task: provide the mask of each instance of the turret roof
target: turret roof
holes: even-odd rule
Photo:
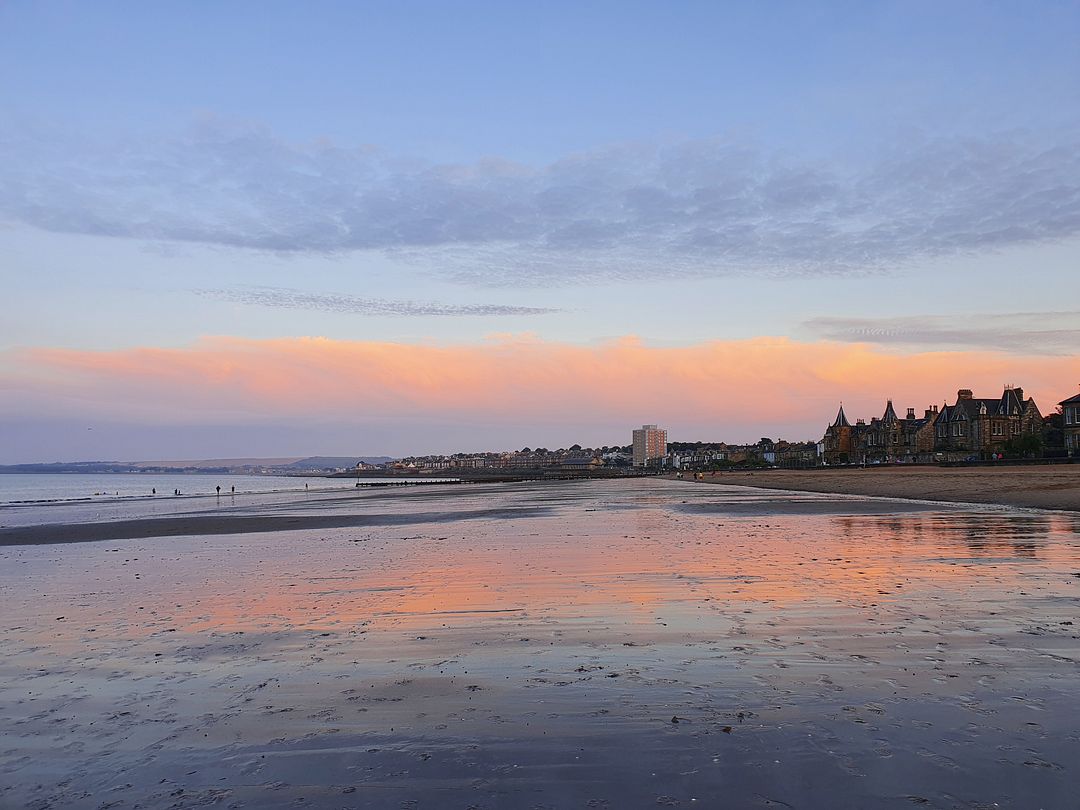
[[[835,427],[850,427],[850,423],[848,421],[844,412],[843,405],[841,404],[835,421],[832,426]]]
[[[898,421],[898,418],[894,409],[891,398],[887,402],[887,406],[882,418],[882,421],[886,423],[890,423]]]

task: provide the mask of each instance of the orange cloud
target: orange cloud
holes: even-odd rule
[[[712,433],[737,438],[727,427],[775,433],[786,427],[816,437],[842,398],[850,417],[878,415],[887,396],[900,408],[950,401],[959,387],[973,388],[979,396],[997,396],[1005,382],[1022,385],[1047,413],[1057,401],[1073,393],[1080,374],[1080,358],[1024,356],[978,351],[899,353],[870,345],[767,337],[674,347],[646,346],[632,336],[600,345],[572,345],[523,336],[499,336],[481,344],[439,345],[330,340],[310,337],[261,340],[214,336],[183,348],[143,348],[109,351],[39,348],[7,354],[5,416],[86,414],[153,423],[212,423],[293,419],[426,419],[581,425],[658,421],[674,428],[716,427]]]

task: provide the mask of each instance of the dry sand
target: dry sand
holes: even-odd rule
[[[874,466],[859,468],[801,470],[775,470],[705,474],[705,482],[785,490],[927,500],[956,503],[981,503],[1033,508],[1080,511],[1080,464],[1066,465],[1001,467],[949,468],[914,466]]]
[[[263,498],[230,509],[227,517],[264,520],[279,531],[181,536],[148,531],[186,516],[104,513],[96,523],[143,521],[147,538],[0,547],[0,807],[9,808],[561,808],[1075,808],[1080,772],[1080,634],[1080,516],[992,508],[935,507],[650,479],[495,486],[286,501]],[[290,529],[289,519],[385,516],[371,523]],[[0,525],[32,524],[26,513],[0,512]]]

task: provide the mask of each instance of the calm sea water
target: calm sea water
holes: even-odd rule
[[[237,493],[249,493],[304,490],[306,484],[310,489],[353,488],[356,479],[337,479],[297,477],[215,474],[0,474],[0,504],[81,500],[101,500],[123,498],[151,497],[155,488],[158,496],[171,496],[174,490],[179,489],[183,495],[215,495],[215,487],[220,485],[224,493],[235,487]]]

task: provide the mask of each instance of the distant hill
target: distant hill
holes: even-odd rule
[[[197,468],[252,467],[285,467],[295,462],[303,460],[297,457],[264,458],[250,457],[244,458],[166,460],[141,461],[128,462],[132,467],[153,468],[175,468],[180,469]]]
[[[290,457],[282,458],[246,458],[131,462],[109,461],[86,461],[0,465],[0,473],[59,473],[176,472],[236,472],[269,470],[285,472],[320,471],[352,468],[360,461],[369,464],[381,464],[393,459],[385,456],[359,456],[337,457],[314,456],[303,458]]]
[[[285,466],[295,469],[330,469],[355,467],[358,461],[362,461],[367,464],[380,464],[394,460],[390,457],[382,456],[373,457],[369,456],[329,457],[316,456],[297,460]]]
[[[389,457],[352,456],[344,457],[312,456],[308,457],[260,458],[256,457],[194,460],[160,461],[134,462],[136,466],[159,468],[164,467],[189,468],[238,468],[243,467],[306,470],[354,467],[358,461],[377,465],[393,459]]]

